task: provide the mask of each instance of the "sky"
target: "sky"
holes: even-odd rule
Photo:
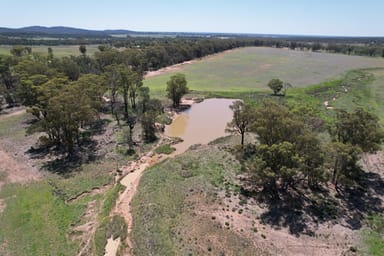
[[[80,28],[100,30],[107,29],[125,29],[139,31],[172,32],[210,32],[243,33],[278,34],[352,36],[384,36],[384,0],[242,0],[125,0],[1,0],[0,27],[7,27],[16,28],[35,25],[46,26],[66,26]]]

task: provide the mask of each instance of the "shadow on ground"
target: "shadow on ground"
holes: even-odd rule
[[[367,216],[373,213],[383,213],[384,211],[382,204],[384,193],[384,180],[376,173],[361,171],[358,181],[351,187],[345,188],[334,196],[326,189],[315,192],[308,190],[303,190],[293,189],[286,191],[279,191],[278,197],[274,198],[268,198],[260,194],[254,195],[261,204],[265,205],[267,210],[259,217],[263,224],[267,224],[277,229],[283,228],[288,228],[290,233],[297,236],[302,234],[313,235],[317,225],[326,222],[338,223],[353,230],[357,230],[361,228]]]
[[[102,134],[105,132],[105,128],[110,121],[105,119],[101,119],[94,122],[89,129],[81,134],[80,144],[75,146],[73,151],[70,155],[62,147],[49,143],[47,138],[39,138],[44,140],[42,144],[40,140],[39,146],[30,148],[26,153],[33,159],[39,159],[43,160],[42,168],[50,172],[66,176],[78,168],[83,164],[95,161],[102,157],[97,154],[98,142],[92,139],[92,136]]]

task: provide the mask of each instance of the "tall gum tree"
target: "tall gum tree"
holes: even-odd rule
[[[173,75],[167,83],[167,87],[166,89],[167,93],[167,97],[171,99],[173,103],[173,107],[175,108],[179,107],[182,96],[186,94],[189,90],[187,86],[187,81],[185,75],[180,73],[176,73],[178,74]]]

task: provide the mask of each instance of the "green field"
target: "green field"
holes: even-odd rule
[[[289,82],[295,87],[302,87],[323,82],[339,76],[349,70],[353,69],[379,67],[384,67],[384,58],[374,58],[323,53],[299,51],[260,47],[250,47],[233,50],[229,52],[218,54],[193,63],[184,65],[172,72],[149,78],[144,81],[144,84],[150,87],[151,91],[158,93],[165,90],[166,82],[173,73],[180,72],[186,74],[189,89],[206,92],[215,92],[229,91],[234,92],[254,90],[266,90],[268,81],[273,78],[279,78],[284,81]]]
[[[62,45],[63,46],[50,46],[52,48],[54,56],[59,57],[61,57],[73,55],[75,56],[80,55],[79,46],[77,45],[70,45],[66,46]],[[49,46],[36,46],[32,46],[32,53],[37,53],[45,55],[47,55]],[[0,55],[10,55],[10,49],[13,47],[11,46],[0,45]],[[98,51],[97,45],[87,45],[87,55],[92,55],[96,52]]]

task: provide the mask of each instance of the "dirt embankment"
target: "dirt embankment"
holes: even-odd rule
[[[130,162],[128,165],[124,165],[119,168],[121,175],[120,183],[125,186],[125,190],[120,195],[116,202],[116,206],[111,215],[119,215],[123,217],[128,227],[128,235],[126,241],[124,241],[128,247],[125,250],[124,255],[132,255],[133,247],[130,238],[132,227],[132,222],[133,222],[130,204],[136,192],[142,175],[144,170],[169,157],[173,157],[177,154],[166,155],[162,154],[157,154],[153,151],[162,144],[165,138],[165,137],[162,133],[157,144],[148,152],[139,158],[139,160]],[[121,242],[119,238],[113,240],[111,237],[107,242],[105,249],[105,256],[110,256],[115,255]],[[186,99],[182,98],[181,104],[189,107],[196,102],[192,99]],[[176,112],[171,115],[173,119],[177,117],[177,113]]]

